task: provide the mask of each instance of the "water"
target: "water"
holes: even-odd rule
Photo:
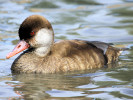
[[[133,100],[133,37],[133,0],[0,0],[0,100],[5,100],[7,99],[12,100],[16,99],[35,100],[72,100]],[[38,14],[46,17],[52,24],[54,29],[55,35],[55,40],[68,39],[79,39],[94,40],[106,42],[110,43],[114,43],[116,47],[129,48],[129,50],[123,52],[120,57],[118,62],[109,65],[99,69],[88,70],[84,71],[78,71],[66,73],[58,74],[48,74],[44,75],[34,74],[19,74],[13,75],[10,69],[11,65],[14,60],[18,55],[13,57],[10,59],[5,59],[6,54],[12,50],[17,42],[19,38],[17,33],[19,26],[24,19],[30,15],[34,14]]]

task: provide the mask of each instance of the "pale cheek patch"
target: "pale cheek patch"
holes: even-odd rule
[[[30,44],[34,46],[33,47],[37,48],[35,49],[35,53],[40,56],[43,57],[46,55],[47,55],[47,54],[50,50],[51,45],[53,42],[53,31],[48,29],[42,28],[44,29],[42,29],[37,32],[35,37],[30,41],[32,43]]]
[[[38,31],[35,37],[35,40],[38,45],[40,45],[44,46],[51,45],[51,44],[53,41],[53,31],[50,30],[45,28],[42,28],[42,29]]]

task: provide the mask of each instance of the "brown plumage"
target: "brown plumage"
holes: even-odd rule
[[[105,55],[104,55],[102,50],[98,48],[94,45],[85,41],[69,40],[64,40],[57,43],[54,43],[54,44],[51,49],[51,50],[48,55],[44,57],[40,57],[35,54],[32,49],[25,52],[18,57],[15,61],[12,66],[12,71],[14,72],[21,73],[19,72],[32,73],[30,72],[39,73],[49,73],[62,72],[78,70],[82,70],[95,68],[99,68],[103,66],[104,64],[111,63],[117,60],[120,53],[119,52],[120,50],[110,46],[108,48]],[[59,49],[60,48],[62,49]],[[22,62],[24,63],[21,63]]]
[[[38,15],[34,15],[29,17],[21,24],[20,29],[19,35],[22,40],[27,42],[30,46],[30,48],[19,56],[13,63],[11,68],[12,72],[19,73],[49,73],[64,72],[78,70],[82,70],[95,68],[99,68],[105,65],[106,64],[111,63],[117,60],[121,50],[117,48],[115,48],[106,43],[94,41],[93,42],[89,41],[79,40],[64,40],[57,42],[53,43],[53,30],[51,25],[49,25],[50,23],[45,20],[40,15],[41,18],[37,18],[39,17]],[[33,28],[32,24],[29,24],[28,22],[29,20],[27,19],[30,19],[30,23],[31,22],[35,21],[31,19],[33,16],[39,20],[40,21],[40,19],[43,19],[40,27],[37,23],[37,27],[38,26],[37,28],[35,26],[36,24],[34,24],[34,28]],[[35,27],[36,29],[35,34],[35,36],[31,36],[31,37],[27,39],[25,36],[29,37],[27,36],[35,29]],[[24,32],[26,31],[22,26],[26,27],[27,24],[24,23],[28,23],[28,26],[29,28],[30,26],[32,27],[28,33]],[[46,38],[48,35],[48,41],[47,38],[43,40],[40,40],[38,39],[40,35],[41,34],[43,34]],[[43,23],[47,22],[48,23],[48,26]],[[7,56],[7,58],[10,58],[10,56]],[[37,19],[35,22],[38,23]],[[28,34],[26,36],[25,33]],[[47,27],[49,26],[50,26],[49,28]],[[50,44],[49,42],[50,40]]]

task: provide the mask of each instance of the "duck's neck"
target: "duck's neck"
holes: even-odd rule
[[[35,54],[39,56],[40,57],[45,57],[47,54],[48,56],[48,54],[50,51],[50,47],[41,47],[37,48],[34,50]]]

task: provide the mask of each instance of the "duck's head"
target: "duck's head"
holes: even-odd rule
[[[24,20],[22,24],[20,25],[19,32],[18,31],[20,40],[16,47],[14,48],[12,52],[11,52],[5,57],[8,59],[13,56],[26,49],[30,47],[33,48],[34,48],[35,53],[39,56],[43,57],[44,56],[49,52],[50,48],[53,43],[54,39],[54,33],[51,25],[49,21],[42,16],[38,15],[34,15],[30,16]]]

